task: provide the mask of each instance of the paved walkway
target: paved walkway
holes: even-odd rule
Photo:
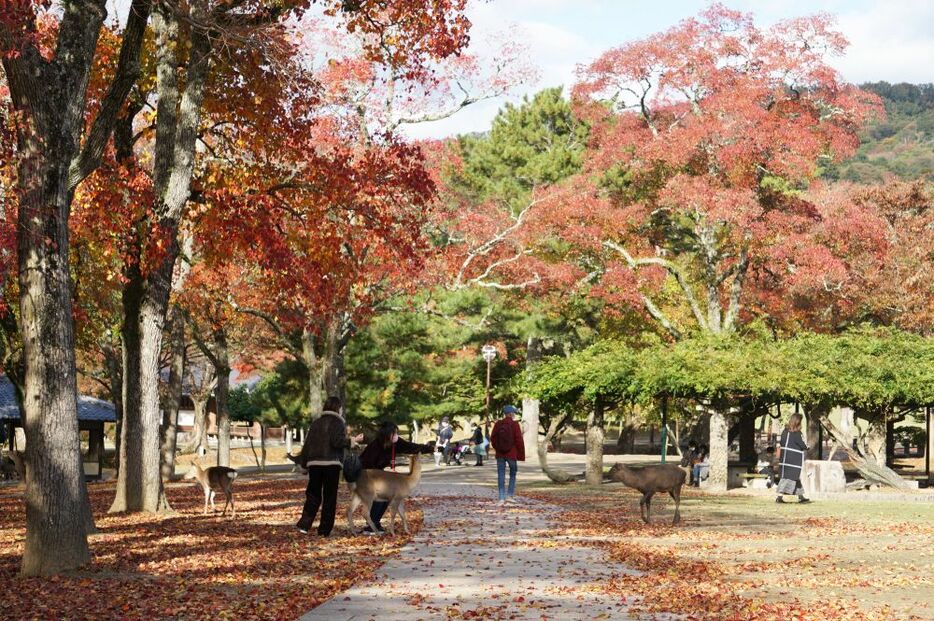
[[[515,506],[496,507],[496,490],[472,485],[461,485],[451,482],[423,482],[418,489],[425,522],[420,532],[402,552],[383,566],[374,582],[358,585],[303,616],[301,621],[333,621],[471,619],[557,620],[630,619],[624,602],[601,594],[592,587],[615,573],[631,572],[623,566],[609,564],[591,547],[550,546],[547,530],[559,516],[558,508],[529,500]]]

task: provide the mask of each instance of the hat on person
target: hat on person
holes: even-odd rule
[[[444,423],[449,422],[449,417],[445,416],[443,418],[442,416],[441,422]]]
[[[518,413],[518,411],[516,407],[512,405],[505,405],[502,410],[504,414],[514,414]]]

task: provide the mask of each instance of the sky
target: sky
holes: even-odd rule
[[[666,29],[695,14],[710,3],[701,0],[473,0],[467,12],[473,24],[472,39],[480,42],[490,35],[515,27],[515,35],[522,38],[539,73],[537,82],[521,86],[508,96],[476,104],[445,120],[408,127],[407,134],[413,138],[438,138],[463,133],[485,131],[499,108],[507,101],[516,101],[545,87],[572,84],[576,66],[590,62],[606,50]],[[845,56],[831,61],[848,81],[855,83],[884,80],[891,82],[934,82],[934,0],[722,0],[727,7],[754,13],[758,25],[765,26],[784,19],[822,12],[835,15],[839,29],[851,43]]]

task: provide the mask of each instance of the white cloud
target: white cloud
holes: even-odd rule
[[[847,36],[851,44],[846,56],[833,63],[843,74],[847,80],[855,83],[883,80],[891,82],[934,82],[934,3],[929,0],[874,0],[865,9],[838,13],[840,30]]]

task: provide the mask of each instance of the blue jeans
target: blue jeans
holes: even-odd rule
[[[517,468],[517,460],[497,457],[497,468],[498,482],[499,500],[505,500],[507,496],[505,481],[505,471],[508,462],[510,472],[508,490],[508,496],[512,498],[515,494],[515,488]]]

